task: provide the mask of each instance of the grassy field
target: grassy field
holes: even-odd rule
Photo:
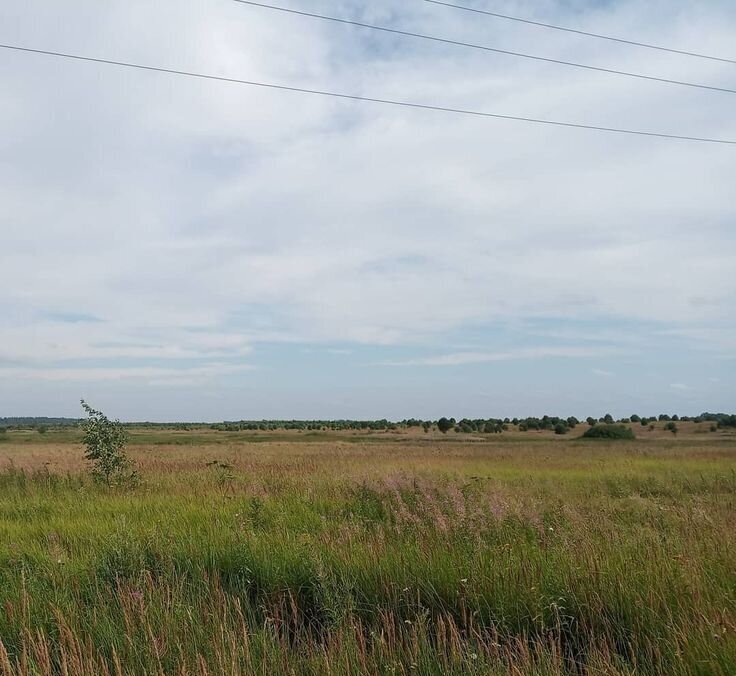
[[[511,433],[492,437],[411,433],[238,433],[136,430],[130,449],[144,480],[135,490],[103,490],[87,480],[76,431],[10,432],[0,437],[0,675],[243,674],[520,674],[736,675],[736,435],[685,424],[676,438],[659,427],[633,442],[588,441],[542,433]]]

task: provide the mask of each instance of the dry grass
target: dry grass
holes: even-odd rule
[[[337,674],[658,674],[736,674],[736,437],[700,432],[694,427],[680,433],[628,442],[589,442],[540,434],[475,438],[421,434],[233,435],[211,432],[137,431],[131,450],[145,481],[138,489],[120,492],[102,491],[85,479],[80,449],[69,432],[9,433],[0,449],[0,675],[61,674]]]

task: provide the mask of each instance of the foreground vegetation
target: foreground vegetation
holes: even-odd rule
[[[138,485],[120,490],[93,483],[86,475],[82,451],[67,432],[50,432],[42,436],[10,431],[0,445],[0,675],[53,674],[513,674],[736,674],[736,438],[729,432],[699,434],[685,427],[680,434],[625,441],[570,439],[550,432],[536,438],[494,435],[479,441],[440,433],[368,437],[322,434],[309,439],[265,434],[258,444],[212,431],[198,437],[170,431],[133,433],[130,454],[140,472]]]

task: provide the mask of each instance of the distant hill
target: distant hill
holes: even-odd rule
[[[32,417],[0,417],[0,427],[21,427],[52,426],[76,426],[81,420],[70,418]]]

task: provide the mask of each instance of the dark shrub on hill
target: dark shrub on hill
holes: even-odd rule
[[[724,415],[718,422],[718,427],[723,428],[732,427],[736,427],[736,415]]]
[[[589,428],[583,435],[583,438],[606,439],[627,439],[631,440],[636,438],[632,430],[628,426],[617,424],[599,424]]]
[[[437,427],[443,434],[446,433],[455,426],[455,420],[446,418],[447,417],[441,417],[437,422]]]

